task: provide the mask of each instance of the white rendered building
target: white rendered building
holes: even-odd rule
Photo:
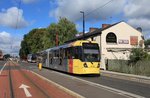
[[[144,48],[144,38],[141,32],[137,30],[131,26],[124,22],[118,22],[118,23],[110,25],[111,24],[104,24],[103,23],[102,28],[98,29],[99,28],[90,28],[90,31],[83,36],[81,36],[69,41],[79,40],[84,39],[82,38],[89,40],[93,40],[99,43],[101,56],[101,69],[106,69],[106,64],[105,64],[108,59],[117,59],[128,60],[129,58],[130,53],[132,48],[136,48],[139,47]]]

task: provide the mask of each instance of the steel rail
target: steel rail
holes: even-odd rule
[[[23,70],[22,71],[20,66],[18,66],[18,69],[21,69],[19,71],[32,85],[33,83],[33,87],[34,85],[45,97],[46,98],[50,98],[50,97],[47,92],[45,92],[43,88],[42,88],[36,83],[26,74],[25,73]],[[16,66],[18,64],[15,64],[12,60],[12,63]]]

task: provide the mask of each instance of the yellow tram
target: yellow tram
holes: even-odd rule
[[[77,41],[76,41],[59,46],[51,48],[50,48],[46,50],[41,53],[42,59],[42,63],[44,67],[46,67],[57,70],[74,74],[100,74],[100,56],[99,47],[97,43],[93,41],[83,40],[79,40]]]

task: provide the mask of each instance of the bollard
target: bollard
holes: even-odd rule
[[[40,63],[38,65],[40,71],[42,68],[42,63]]]

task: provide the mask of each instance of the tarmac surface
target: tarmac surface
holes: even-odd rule
[[[37,64],[32,64],[31,63],[29,67],[28,65],[30,64],[25,63],[21,65],[26,66],[28,66],[29,69],[46,78],[62,86],[87,98],[101,98],[99,97],[106,98],[120,98],[127,97],[140,98],[145,97],[149,98],[150,96],[150,92],[149,94],[150,89],[150,85],[148,84],[147,84],[136,82],[131,81],[127,80],[119,79],[111,77],[103,76],[103,73],[100,77],[86,76],[75,76],[58,72],[52,70],[46,69],[43,68],[40,72],[37,68],[36,65]]]
[[[39,70],[36,63],[32,63],[22,62],[17,63],[10,61],[9,60],[6,64],[6,61],[0,61],[0,98],[29,98],[27,97],[34,98],[150,98],[150,92],[149,94],[150,88],[150,84],[133,81],[130,81],[130,79],[120,79],[115,77],[118,75],[111,77],[112,76],[107,73],[113,74],[111,72],[107,72],[106,76],[103,71],[100,77],[96,76],[86,76],[72,75],[48,69],[42,68],[42,70]]]

